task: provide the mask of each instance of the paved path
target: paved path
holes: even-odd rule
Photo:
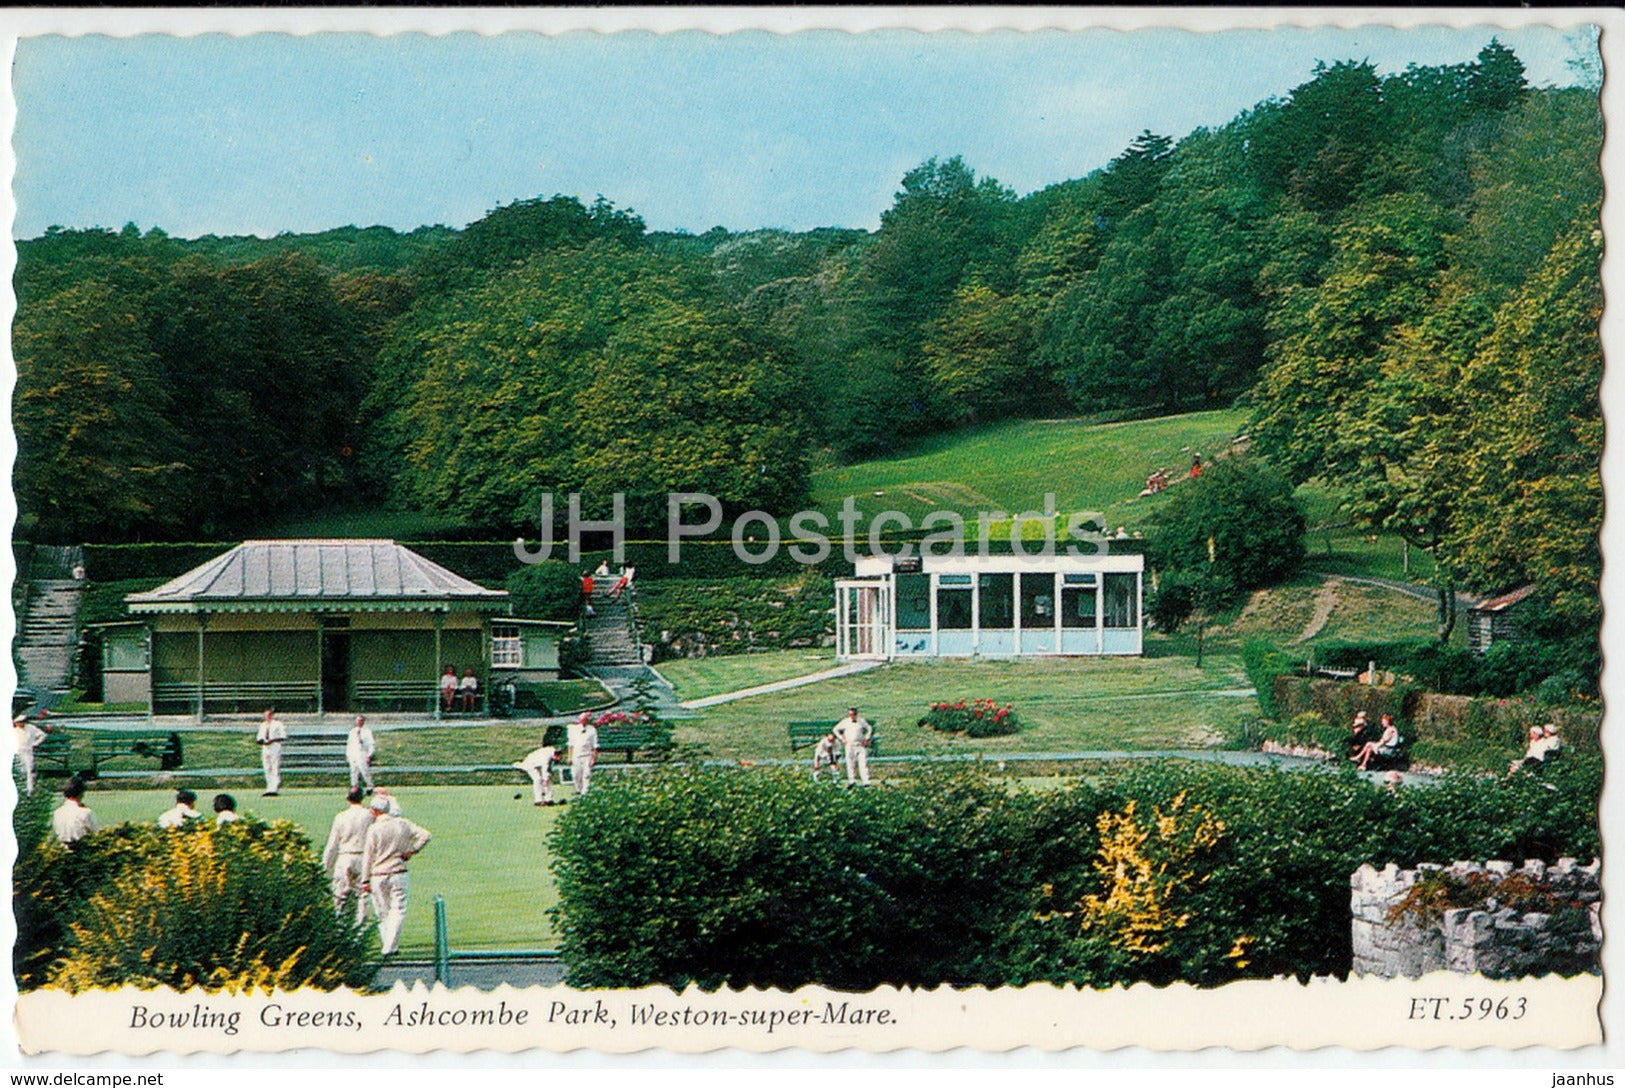
[[[449,977],[446,981],[449,987],[472,987],[482,990],[492,990],[503,984],[519,987],[539,986],[550,987],[563,985],[566,969],[564,965],[556,956],[547,955],[530,958],[483,958],[477,953],[470,952],[453,959],[449,966]],[[434,984],[434,963],[430,960],[396,960],[385,962],[375,977],[374,986],[388,990],[399,982],[410,988],[419,982],[428,985]]]
[[[859,661],[809,674],[739,690],[682,702],[680,706],[685,709],[694,710],[792,689],[867,671],[882,665],[882,661]]]

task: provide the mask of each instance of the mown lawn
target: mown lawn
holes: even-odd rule
[[[805,649],[674,660],[661,663],[657,670],[673,684],[680,700],[691,700],[740,690],[823,671],[836,665],[833,650],[817,650]]]
[[[978,513],[1000,510],[1012,513],[1041,509],[1045,493],[1055,493],[1059,511],[1095,511],[1105,514],[1109,527],[1141,525],[1167,501],[1162,497],[1136,500],[1149,474],[1164,467],[1178,480],[1188,469],[1194,451],[1209,459],[1225,449],[1247,419],[1245,410],[1221,410],[1110,424],[1092,424],[1075,420],[1015,422],[950,433],[922,441],[893,457],[818,471],[812,479],[813,505],[832,518],[848,495],[868,518],[885,509],[903,512],[917,523],[925,513],[939,509],[957,511],[973,526]]]
[[[882,755],[948,753],[1204,747],[1220,743],[1239,719],[1259,714],[1255,698],[1231,693],[1248,686],[1237,655],[1208,655],[1201,670],[1188,658],[1122,658],[898,663],[804,687],[715,706],[677,724],[676,740],[700,746],[717,757],[746,759],[789,756],[785,724],[793,720],[834,720],[853,704],[880,727]],[[945,735],[915,724],[933,701],[984,698],[1014,705],[1025,727],[1017,735],[972,740]]]
[[[411,890],[402,946],[405,955],[428,955],[433,943],[433,896],[445,896],[452,947],[458,949],[522,949],[554,947],[556,939],[547,911],[558,902],[544,837],[566,808],[535,808],[528,787],[492,786],[404,787],[395,791],[408,818],[429,830],[434,837],[428,848],[411,862]],[[333,816],[345,807],[342,790],[291,789],[272,799],[242,790],[233,791],[240,812],[268,820],[290,819],[308,834],[319,857]],[[85,799],[105,825],[125,821],[153,821],[174,803],[172,791],[160,789],[112,790],[96,785]],[[200,796],[198,808],[212,813],[213,790],[192,786]],[[567,800],[574,795],[567,786],[557,795]]]

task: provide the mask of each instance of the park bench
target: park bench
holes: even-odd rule
[[[318,702],[320,687],[315,681],[209,681],[204,684],[203,692],[205,709],[229,703],[234,712],[241,712],[246,707],[251,710],[261,710],[279,705],[307,704],[313,709]],[[188,709],[196,708],[198,687],[195,681],[154,683],[153,698],[155,705],[178,704]]]
[[[94,777],[100,773],[103,764],[129,755],[158,760],[160,770],[175,770],[183,765],[183,751],[180,736],[177,732],[156,730],[98,730],[89,733],[91,740],[91,759],[90,776]]]
[[[613,751],[624,752],[626,762],[630,762],[637,751],[663,752],[671,745],[663,729],[647,725],[605,725],[598,728],[598,748],[600,752]]]
[[[832,731],[836,723],[833,719],[816,721],[793,721],[788,723],[787,730],[790,747],[793,754],[804,748],[814,747],[821,739]],[[878,754],[878,726],[871,722],[872,730],[869,751],[870,756]]]
[[[51,763],[63,774],[72,773],[69,764],[73,742],[65,729],[58,727],[52,730],[33,751],[37,767],[42,763]]]
[[[348,773],[348,763],[346,752],[348,733],[318,733],[301,731],[289,734],[282,747],[281,769],[286,772],[329,772]]]
[[[354,683],[355,697],[358,703],[370,705],[382,710],[400,710],[404,709],[433,711],[439,696],[439,689],[435,680],[387,680],[381,681],[359,680]]]

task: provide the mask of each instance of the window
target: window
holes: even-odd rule
[[[979,602],[980,628],[987,630],[1009,630],[1014,628],[1014,575],[1007,573],[980,574],[979,581]]]
[[[1024,629],[1053,627],[1055,620],[1054,576],[1050,574],[1026,573],[1021,575],[1020,590],[1021,624]]]
[[[969,630],[972,626],[971,588],[969,576],[943,576],[939,582],[937,594],[937,615],[939,630]],[[962,585],[948,582],[950,577],[964,580]]]
[[[1062,589],[1062,625],[1066,628],[1093,628],[1097,627],[1096,614],[1096,591],[1093,586],[1064,585]]]
[[[491,630],[491,663],[494,668],[520,668],[523,664],[522,649],[519,626],[512,624],[493,624]]]
[[[930,580],[927,574],[899,574],[896,579],[897,605],[897,626],[899,630],[930,630]]]
[[[1104,625],[1109,628],[1138,628],[1138,575],[1130,573],[1104,575]]]

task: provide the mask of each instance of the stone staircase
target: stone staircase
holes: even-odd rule
[[[628,589],[617,601],[611,598],[608,586],[595,586],[590,602],[593,614],[584,618],[584,629],[588,639],[589,667],[643,665],[643,653],[636,632],[633,596],[635,589]]]
[[[79,549],[36,546],[31,557],[23,614],[19,623],[14,655],[20,683],[40,694],[66,691],[72,686],[74,657],[77,644],[77,616],[84,583],[72,574],[81,561]]]

